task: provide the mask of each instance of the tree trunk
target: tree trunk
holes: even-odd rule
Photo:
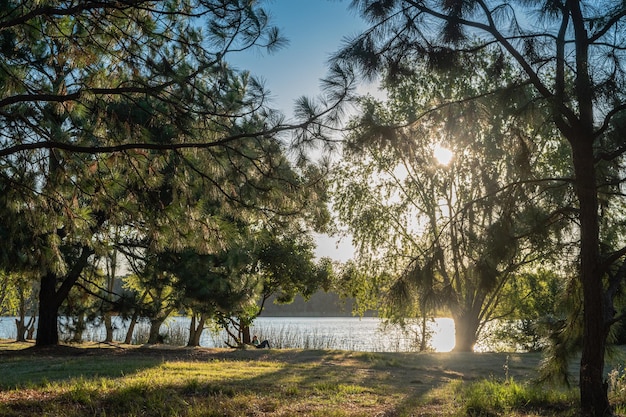
[[[31,318],[27,327],[27,339],[30,340],[34,339],[35,327],[35,322],[34,317],[31,317]]]
[[[479,323],[479,319],[469,312],[463,312],[463,313],[454,317],[455,333],[455,346],[453,351],[458,352],[473,352],[477,339],[477,334]]]
[[[20,317],[21,318],[16,318],[15,321],[17,333],[16,341],[19,342],[25,342],[26,340],[27,327],[25,323],[24,318]]]
[[[148,344],[153,344],[164,343],[164,337],[160,333],[160,329],[165,320],[164,318],[151,318],[150,321],[150,326]]]
[[[252,340],[250,331],[250,327],[246,324],[242,325],[241,324],[240,330],[241,338],[241,342],[246,345],[251,343]]]
[[[605,302],[603,281],[605,273],[602,269],[602,261],[600,251],[600,232],[598,196],[594,149],[595,136],[594,131],[594,86],[590,74],[589,49],[590,42],[580,0],[566,0],[566,9],[569,10],[575,37],[576,78],[574,87],[578,108],[578,123],[574,123],[563,130],[571,146],[575,180],[574,185],[579,204],[580,245],[580,276],[583,292],[583,341],[580,372],[580,395],[582,416],[595,417],[612,415],[603,375],[606,343],[613,312],[607,312],[607,306]]]
[[[427,347],[427,343],[430,338],[429,335],[428,324],[428,320],[425,314],[422,316],[421,329],[421,334],[419,352],[424,352],[425,351]]]
[[[136,324],[138,320],[139,316],[138,307],[135,307],[126,335],[124,343],[127,344],[132,344],[132,338]],[[148,293],[147,291],[144,291],[140,298],[136,304],[138,306],[142,304]]]
[[[83,247],[80,256],[64,278],[57,290],[57,284],[59,279],[54,273],[49,272],[42,276],[39,295],[39,315],[36,346],[44,346],[57,345],[59,341],[58,332],[58,310],[63,302],[67,297],[71,289],[75,284],[88,263],[89,258],[93,252],[90,248]]]
[[[61,306],[57,299],[56,290],[57,277],[52,273],[48,273],[42,276],[39,297],[39,316],[37,333],[36,346],[44,346],[57,345],[59,341],[58,334],[58,308]]]
[[[160,329],[162,325],[165,321],[175,310],[175,308],[170,308],[166,310],[162,310],[158,312],[156,317],[150,318],[150,324],[149,337],[148,344],[163,343],[165,342],[165,335],[160,335]]]
[[[113,337],[112,314],[109,312],[105,312],[104,315],[104,322],[106,334],[105,339],[105,343],[109,343],[113,342]]]
[[[106,259],[107,271],[106,277],[107,281],[107,291],[105,295],[106,299],[110,304],[115,285],[117,258],[117,251],[114,249]],[[113,342],[113,335],[112,314],[110,310],[110,305],[106,305],[104,313],[104,322],[106,334],[105,338],[105,342],[109,343]],[[116,229],[115,238],[117,239],[119,236]]]
[[[80,313],[75,319],[73,325],[74,323],[73,330],[74,334],[71,340],[72,343],[78,343],[82,342],[84,330],[86,329],[86,322],[84,316]]]
[[[208,319],[208,315],[202,313],[198,319],[196,318],[198,314],[192,313],[191,321],[189,331],[189,339],[187,345],[189,347],[195,347],[200,346],[200,339],[204,329],[204,325],[207,319]]]
[[[27,321],[24,309],[20,309],[19,317],[15,319],[16,326],[17,332],[17,336],[16,341],[20,342],[24,342],[29,339],[31,339],[34,331],[35,316],[31,313]]]
[[[581,242],[580,253],[580,275],[583,291],[583,341],[580,371],[580,392],[582,415],[590,417],[610,416],[612,413],[608,399],[607,387],[604,381],[604,370],[605,350],[609,327],[605,315],[603,280],[603,272],[601,268],[601,258],[599,250],[599,226],[597,190],[593,151],[590,141],[581,141],[572,144],[576,183],[576,190],[580,207],[579,217]]]
[[[132,317],[129,323],[129,325],[124,342],[126,344],[131,344],[132,342],[132,338],[134,331],[138,318],[138,314],[139,313],[135,312]]]

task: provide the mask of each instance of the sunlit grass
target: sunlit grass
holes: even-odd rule
[[[277,361],[249,360],[174,361],[126,360],[109,361],[109,377],[102,377],[103,365],[98,358],[90,357],[87,362],[80,358],[54,358],[46,359],[22,358],[2,364],[7,369],[24,369],[9,382],[1,381],[4,387],[18,387],[1,394],[0,415],[21,416],[61,413],[59,404],[65,404],[73,410],[72,415],[91,415],[96,410],[107,410],[106,416],[127,415],[199,416],[213,415],[228,416],[253,415],[258,412],[268,413],[278,409],[311,410],[324,409],[319,415],[359,415],[352,413],[334,413],[347,403],[359,404],[358,408],[378,403],[376,389],[362,385],[363,378],[349,368],[334,366],[329,369],[318,363],[287,364]],[[26,390],[30,391],[29,398],[37,397],[45,401],[31,401],[21,397]],[[89,362],[92,366],[92,373],[86,368]],[[21,398],[17,401],[4,401],[12,398]]]
[[[499,416],[522,417],[540,416],[571,417],[576,411],[576,392],[536,387],[523,378],[538,358],[531,355],[518,355],[511,358],[498,354],[414,354],[292,350],[281,349],[240,351],[226,350],[205,351],[182,348],[162,351],[156,348],[139,350],[132,354],[118,354],[113,350],[92,353],[45,356],[21,355],[0,355],[0,415],[9,417],[46,415],[97,416],[229,417],[250,416],[282,417],[286,416],[353,417],[384,415],[397,417],[422,416]],[[616,372],[612,402],[621,410],[623,399],[615,399],[623,390],[623,373]],[[505,362],[510,366],[506,372],[501,368]]]
[[[429,393],[425,404],[442,406],[441,415],[456,416],[535,416],[544,415],[568,417],[578,415],[578,394],[576,389],[561,389],[553,387],[549,389],[543,386],[535,385],[528,381],[523,383],[511,379],[505,380],[485,379],[468,383],[460,380],[455,380]],[[442,402],[445,397],[449,401]]]

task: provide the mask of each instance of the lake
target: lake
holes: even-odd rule
[[[369,317],[362,318],[354,317],[258,317],[250,330],[262,340],[267,339],[273,348],[331,349],[377,352],[404,352],[418,350],[417,326],[404,333],[397,328],[383,329],[381,319]],[[452,350],[454,346],[454,322],[448,318],[438,318],[431,322],[429,327],[432,337],[430,344],[434,350],[444,352]],[[166,335],[166,342],[173,344],[185,344],[188,333],[189,317],[175,317],[169,319],[161,329],[161,333]],[[226,334],[222,332],[212,332],[206,329],[199,344],[204,347],[225,347]],[[13,317],[0,317],[0,339],[15,339],[16,331]],[[105,333],[102,325],[89,328],[82,336],[87,341],[104,340]],[[120,319],[115,322],[114,340],[124,340],[127,324]],[[141,338],[147,335],[148,323],[140,322],[135,330],[135,343],[141,343]]]

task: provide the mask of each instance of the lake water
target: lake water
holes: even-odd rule
[[[261,340],[268,339],[272,347],[279,348],[333,349],[376,352],[404,352],[417,350],[419,340],[417,326],[413,327],[407,332],[403,332],[396,328],[383,328],[380,318],[334,317],[258,317],[254,322],[251,332],[258,335]],[[443,352],[452,350],[454,346],[454,324],[451,318],[439,318],[430,323],[429,332],[433,335],[430,344],[434,350]],[[161,329],[161,333],[167,335],[166,341],[173,344],[185,344],[188,334],[189,318],[176,317],[168,320]],[[226,334],[222,332],[212,332],[206,329],[199,344],[204,347],[225,347]],[[0,339],[15,339],[16,331],[13,317],[0,317]],[[105,333],[102,325],[88,329],[83,335],[85,340],[94,341],[104,340]],[[124,340],[127,324],[121,320],[116,321],[114,335],[114,340]],[[141,321],[135,331],[137,339],[147,334],[148,324]],[[135,341],[141,344],[141,339]]]

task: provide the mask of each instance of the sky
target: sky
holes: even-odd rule
[[[326,77],[329,57],[340,48],[344,39],[357,34],[367,26],[349,7],[350,0],[265,0],[262,4],[270,16],[270,23],[276,26],[289,43],[281,49],[270,54],[257,51],[230,57],[230,62],[240,69],[249,70],[253,75],[264,80],[266,87],[270,90],[274,106],[283,111],[288,117],[292,116],[294,100],[301,96],[316,97],[320,92],[320,79]]]
[[[263,80],[272,97],[272,106],[280,110],[290,119],[293,114],[294,103],[300,96],[316,97],[321,93],[319,81],[327,75],[328,61],[331,55],[342,47],[344,39],[353,36],[365,29],[366,25],[349,6],[350,0],[265,0],[264,7],[270,16],[271,22],[290,41],[286,46],[271,54],[256,52],[240,54],[229,59],[230,63],[237,68],[250,71],[252,75]],[[349,238],[342,239],[321,235],[316,235],[317,248],[316,257],[328,257],[344,262],[352,257],[354,251]]]

